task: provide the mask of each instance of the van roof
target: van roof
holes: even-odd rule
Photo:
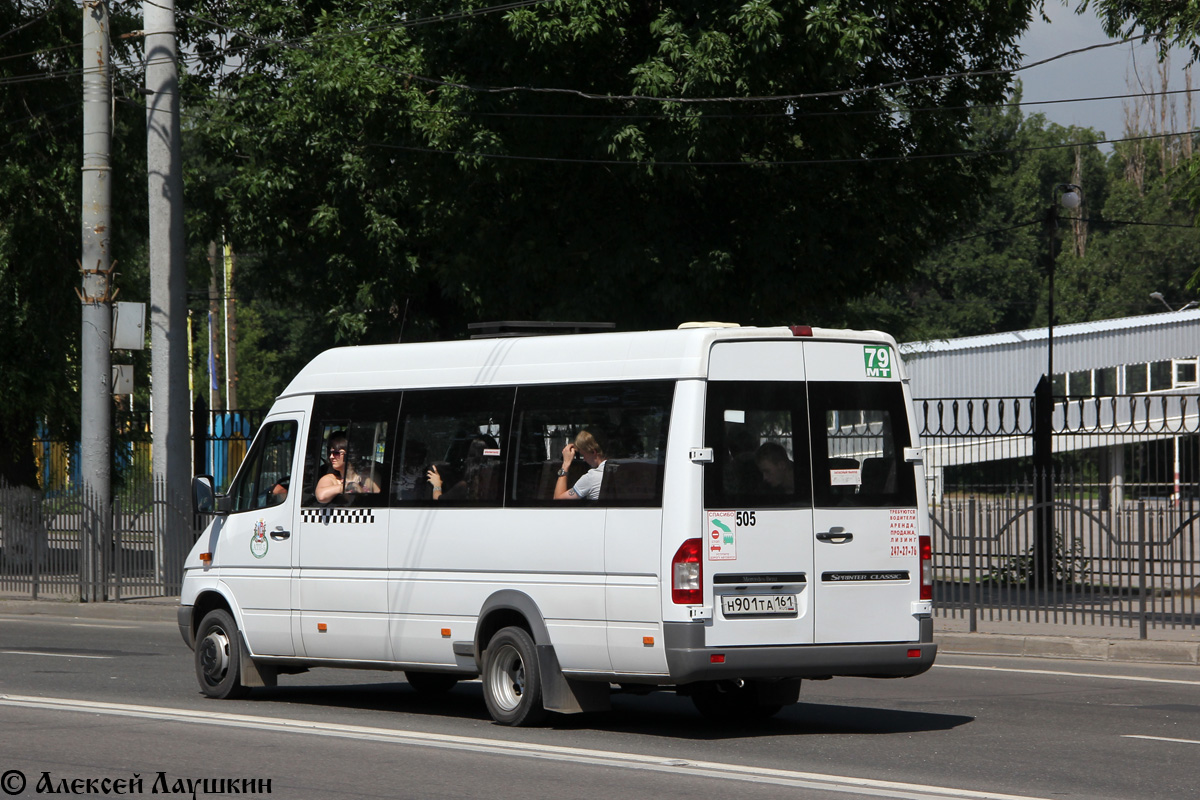
[[[791,328],[781,327],[700,327],[655,331],[598,333],[344,347],[324,351],[302,369],[279,396],[286,397],[333,390],[358,391],[413,388],[662,379],[699,378],[706,376],[709,350],[715,342],[737,340],[795,339]],[[812,328],[812,340],[884,342],[896,347],[895,339],[883,332]]]

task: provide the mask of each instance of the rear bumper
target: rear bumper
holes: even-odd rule
[[[680,684],[711,680],[815,678],[839,676],[878,677],[908,677],[923,673],[932,667],[938,647],[932,641],[932,619],[921,619],[920,641],[883,643],[708,647],[704,645],[704,625],[692,622],[664,624],[664,640],[669,671],[673,683]],[[723,663],[712,663],[713,655],[724,655]]]

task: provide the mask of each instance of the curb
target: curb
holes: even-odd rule
[[[140,601],[136,600],[88,603],[74,601],[36,600],[0,600],[0,615],[19,615],[60,617],[83,619],[156,621],[176,622],[179,599],[175,597]]]
[[[1101,638],[1041,635],[1025,635],[982,633],[948,633],[934,634],[940,653],[968,655],[993,655],[1122,662],[1200,665],[1200,642]]]

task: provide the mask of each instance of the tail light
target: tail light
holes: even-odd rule
[[[702,539],[696,538],[687,540],[681,544],[672,560],[672,601],[676,604],[701,604],[703,600],[702,571]]]
[[[807,325],[791,325],[789,327],[793,335],[797,337],[810,337],[814,336],[811,326]]]
[[[931,536],[922,534],[919,538],[920,570],[920,600],[933,600],[933,581]]]

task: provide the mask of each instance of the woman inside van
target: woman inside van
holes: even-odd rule
[[[451,486],[445,486],[443,476],[436,465],[431,465],[425,476],[432,487],[432,497],[436,500],[496,500],[500,489],[495,472],[499,444],[490,436],[481,436],[472,440],[462,464],[461,479]]]
[[[329,438],[328,449],[330,472],[321,477],[315,488],[315,495],[318,502],[326,505],[341,493],[378,493],[379,488],[369,475],[362,475],[352,466],[348,451],[348,440],[344,434],[334,434]]]

